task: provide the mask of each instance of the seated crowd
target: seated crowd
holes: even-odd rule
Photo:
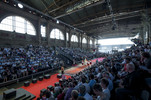
[[[18,78],[25,76],[41,71],[48,69],[55,68],[53,67],[58,67],[61,60],[60,58],[57,58],[54,51],[50,49],[42,47],[43,46],[35,46],[29,45],[28,47],[24,48],[0,48],[0,82],[6,82],[6,81]]]
[[[26,47],[14,48],[0,48],[0,83],[2,82],[6,82],[9,80],[10,80],[26,76],[33,74],[37,72],[43,71],[48,69],[52,69],[59,68],[62,66],[60,65],[65,65],[64,61],[68,61],[70,60],[66,60],[58,56],[58,51],[51,48],[40,46],[34,46],[30,45]],[[91,53],[86,53],[82,54],[82,49],[81,52],[79,52],[78,51],[80,51],[80,49],[77,49],[77,52],[75,51],[72,50],[74,49],[69,49],[66,51],[74,53],[75,52],[77,56],[78,55],[87,56],[92,55],[93,57],[93,54]],[[65,48],[61,47],[62,49],[62,51],[66,50]],[[67,53],[67,55],[70,55],[70,53]],[[80,57],[82,56],[78,56]]]
[[[78,73],[72,76],[68,79],[62,80],[64,81],[59,84],[61,85],[56,85],[53,90],[49,90],[49,88],[46,92],[46,95],[41,93],[39,98],[36,100],[54,100],[52,99],[61,100],[136,100],[136,98],[139,98],[139,100],[149,100],[151,89],[146,83],[147,83],[151,81],[149,78],[151,77],[151,55],[150,57],[151,51],[151,47],[148,45],[140,45],[138,46],[132,46],[131,48],[121,52],[111,55],[106,56],[106,57],[102,62],[98,62]],[[144,80],[148,79],[147,82]]]
[[[87,58],[89,60],[94,58],[95,56],[96,58],[96,55],[88,51],[82,50],[80,48],[76,48],[70,49],[72,48],[66,48],[60,47],[59,49],[69,56],[76,62],[80,62],[85,58]]]

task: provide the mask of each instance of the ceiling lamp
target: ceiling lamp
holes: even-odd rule
[[[59,24],[59,23],[58,19],[56,23]]]
[[[18,3],[18,7],[21,8],[23,8],[23,5],[20,3]]]

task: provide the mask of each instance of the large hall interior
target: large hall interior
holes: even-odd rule
[[[0,100],[151,100],[151,0],[0,0]]]

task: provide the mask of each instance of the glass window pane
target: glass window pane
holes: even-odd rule
[[[86,39],[84,37],[82,43],[87,43]]]
[[[8,17],[7,17],[1,21],[0,26],[0,30],[2,30],[13,31],[12,26],[12,16]]]
[[[26,21],[24,19],[20,17],[16,17],[15,19],[15,23],[16,27],[15,26],[15,31],[19,33],[25,33],[24,27],[25,27],[24,21]]]
[[[30,22],[27,21],[27,34],[34,35],[36,35],[36,32],[33,26]]]
[[[50,38],[52,38],[64,40],[64,38],[63,34],[60,30],[56,29],[53,29],[50,34]]]
[[[91,46],[93,44],[91,39],[90,42]]]
[[[42,37],[46,37],[46,27],[42,25],[41,26],[41,33]]]
[[[66,40],[69,41],[69,33],[66,33]]]
[[[6,17],[5,20],[4,18],[0,24],[0,30],[2,30],[13,31],[13,30],[19,33],[26,33],[27,31],[28,34],[35,35],[36,34],[35,30],[33,26],[30,22],[23,18],[18,16],[8,16],[10,17]]]
[[[76,35],[72,35],[71,40],[73,42],[78,42],[78,39]]]

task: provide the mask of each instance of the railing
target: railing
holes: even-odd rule
[[[57,68],[53,69],[51,69],[39,72],[33,74],[23,77],[11,80],[10,80],[6,82],[0,83],[0,87],[8,86],[9,85],[14,83],[18,83],[27,79],[32,79],[38,76],[39,75],[43,75],[43,76],[47,73],[52,72],[50,71],[55,70],[59,68],[58,66]]]

